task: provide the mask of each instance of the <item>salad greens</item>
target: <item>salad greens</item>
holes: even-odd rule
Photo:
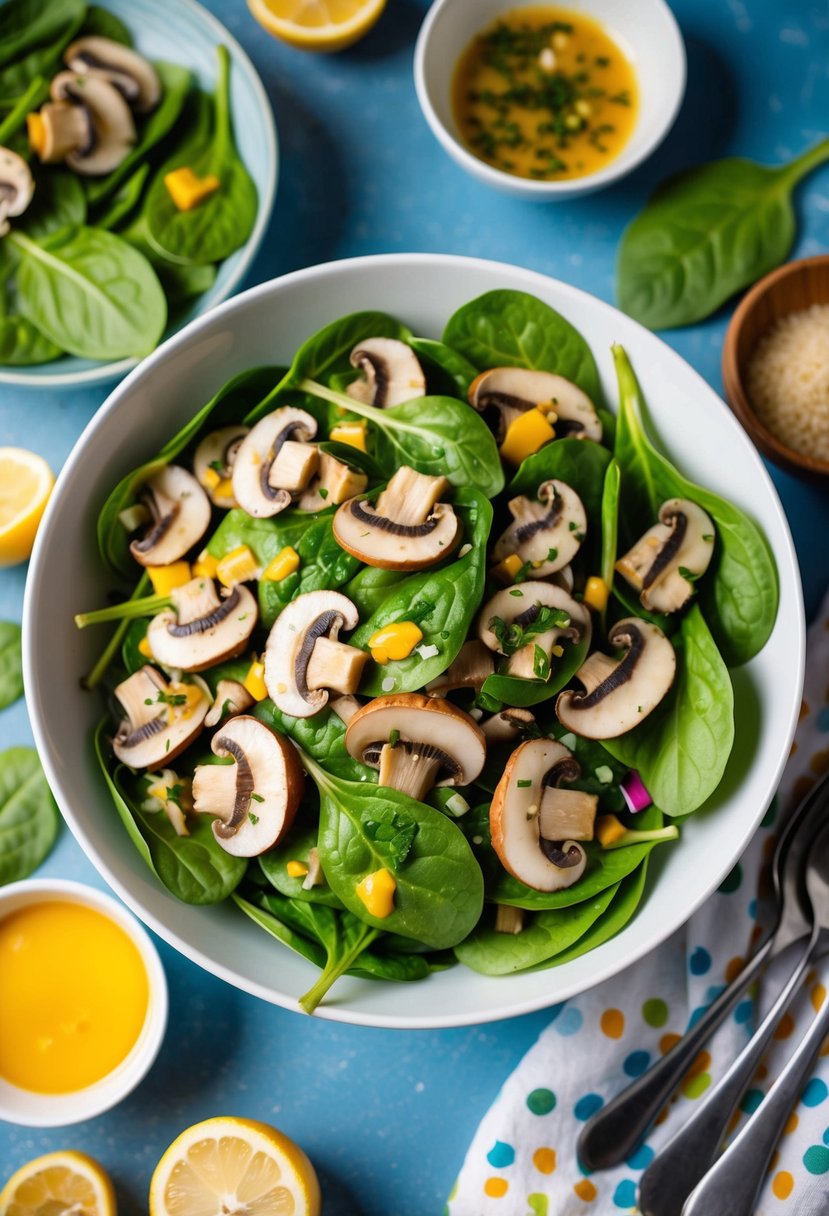
[[[17,622],[0,621],[0,709],[4,709],[20,698],[23,694],[22,656],[21,645],[21,627]]]
[[[47,856],[56,838],[60,821],[57,808],[46,781],[36,751],[27,747],[12,747],[0,754],[0,885],[21,880],[33,872]]]

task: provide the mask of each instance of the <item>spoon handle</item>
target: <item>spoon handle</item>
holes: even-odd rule
[[[763,943],[736,978],[722,992],[693,1026],[689,1028],[675,1046],[588,1121],[578,1141],[578,1155],[583,1164],[591,1170],[605,1169],[623,1163],[642,1141],[653,1122],[673,1092],[680,1084],[700,1049],[729,1014],[741,996],[762,970],[772,946],[774,936],[769,936]]]

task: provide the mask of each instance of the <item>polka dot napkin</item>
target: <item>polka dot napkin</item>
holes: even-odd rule
[[[778,823],[829,765],[829,595],[810,630],[804,703],[793,749],[778,794],[746,852],[719,889],[681,930],[646,958],[606,983],[551,1010],[551,1022],[508,1080],[477,1131],[447,1205],[445,1216],[601,1216],[636,1211],[638,1180],[646,1166],[683,1121],[692,1106],[721,1075],[745,1043],[757,1020],[756,1001],[745,997],[693,1065],[676,1096],[660,1116],[647,1141],[620,1168],[589,1174],[578,1166],[575,1143],[586,1120],[672,1044],[737,973],[762,932],[768,863],[774,851]],[[829,1212],[829,1039],[816,1069],[788,1123],[761,1195],[756,1216],[827,1216]],[[769,1053],[731,1124],[732,1133],[756,1109],[812,1015],[826,997],[829,967],[822,976],[813,974],[781,1023]],[[788,971],[774,966],[763,986],[761,1011],[770,1003]]]

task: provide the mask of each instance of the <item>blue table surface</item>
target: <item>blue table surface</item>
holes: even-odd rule
[[[275,109],[281,148],[280,186],[273,220],[248,284],[327,259],[389,251],[441,251],[489,257],[547,272],[612,302],[615,253],[620,233],[657,181],[677,169],[734,152],[774,164],[824,136],[829,103],[829,10],[824,1],[673,0],[688,50],[689,72],[686,100],[670,137],[644,166],[610,190],[568,203],[542,206],[504,198],[470,179],[440,150],[419,111],[412,81],[412,52],[426,0],[391,0],[377,28],[358,46],[335,57],[311,57],[275,42],[255,24],[241,0],[207,0],[209,6],[247,48],[262,76]],[[40,1132],[0,1123],[0,1180],[31,1156],[60,1147],[82,1148],[100,1159],[114,1176],[122,1214],[144,1212],[151,1169],[172,1138],[187,1125],[214,1114],[241,1114],[274,1122],[303,1144],[320,1172],[327,1216],[421,1216],[439,1213],[476,1126],[504,1079],[547,1022],[544,1012],[485,1026],[435,1032],[402,1032],[339,1026],[268,1006],[211,977],[159,942],[172,993],[167,1041],[150,1076],[118,1109],[85,1125]],[[39,451],[57,472],[85,423],[104,399],[101,391],[30,393],[3,388],[0,392],[0,444],[18,444]],[[771,468],[798,544],[808,612],[814,613],[827,576],[828,494]],[[797,257],[829,248],[829,166],[799,190]],[[729,310],[702,324],[664,336],[719,392],[720,352]],[[41,872],[104,885],[66,830]],[[25,567],[0,572],[0,618],[20,618]],[[31,741],[25,709],[21,703],[2,716],[2,746]]]

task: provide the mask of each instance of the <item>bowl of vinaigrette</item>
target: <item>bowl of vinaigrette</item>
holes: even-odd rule
[[[78,883],[51,879],[22,881],[0,889],[0,1119],[29,1126],[50,1127],[80,1122],[108,1110],[124,1098],[142,1080],[158,1053],[166,1029],[168,997],[164,972],[156,948],[142,926],[113,897]]]
[[[573,0],[563,5],[510,3],[506,0],[437,0],[422,25],[415,52],[415,84],[420,106],[436,138],[462,168],[484,182],[514,196],[551,201],[597,190],[630,172],[660,144],[672,126],[684,94],[686,71],[684,44],[675,19],[664,0]]]

